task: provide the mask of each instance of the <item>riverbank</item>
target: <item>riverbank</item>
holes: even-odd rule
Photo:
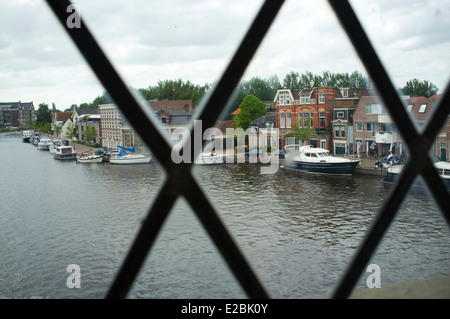
[[[362,290],[354,291],[350,297],[352,299],[450,299],[450,276],[440,276],[433,278],[425,279],[399,283],[390,284],[379,288],[374,288]]]
[[[377,169],[375,168],[375,164],[376,160],[372,159],[362,159],[361,163],[357,167],[354,172],[354,174],[376,175],[380,176],[384,176],[387,172],[385,170]],[[78,143],[73,143],[74,149],[77,153],[85,152],[95,149],[92,147],[88,146]],[[259,158],[260,157],[256,158],[244,157],[243,163],[262,163]],[[279,161],[279,165],[284,165],[284,159],[279,159],[272,155],[270,162],[277,160]],[[230,157],[234,157],[234,163],[242,163],[236,156],[230,153]],[[269,162],[266,157],[263,164]],[[270,164],[265,164],[268,165]]]
[[[359,174],[376,175],[383,176],[386,174],[386,170],[383,170],[379,168],[375,168],[375,164],[376,160],[374,159],[367,158],[363,158],[361,161],[360,165],[357,166],[354,172],[355,174]]]

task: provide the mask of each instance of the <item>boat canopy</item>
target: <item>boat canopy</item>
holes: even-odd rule
[[[135,148],[133,145],[133,148],[131,148],[120,146],[116,146],[119,148],[129,151],[134,153],[135,152]]]

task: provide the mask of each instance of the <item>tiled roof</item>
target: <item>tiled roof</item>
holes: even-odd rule
[[[61,121],[65,122],[68,118],[70,118],[72,114],[72,112],[56,112],[55,115],[55,120],[57,121]]]
[[[240,110],[240,108],[237,109],[231,113],[231,115],[235,115],[239,114]]]

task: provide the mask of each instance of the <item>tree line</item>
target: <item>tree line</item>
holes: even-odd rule
[[[227,104],[224,111],[221,116],[220,120],[228,120],[232,119],[231,113],[238,108],[246,96],[253,95],[262,101],[271,101],[274,97],[279,89],[285,89],[296,90],[308,87],[334,87],[367,88],[372,90],[376,95],[376,89],[371,80],[355,70],[351,73],[333,73],[329,71],[325,71],[320,74],[315,74],[309,71],[302,73],[292,71],[285,75],[281,82],[276,75],[272,75],[266,78],[254,77],[248,80],[240,82]],[[203,85],[194,84],[188,80],[176,79],[178,80],[160,80],[156,85],[145,88],[132,89],[136,91],[146,100],[159,100],[163,99],[184,100],[192,100],[194,110],[200,105],[204,96],[214,87],[214,83],[207,83]],[[398,89],[399,94],[404,95],[429,97],[438,93],[438,89],[436,85],[426,80],[422,81],[415,78],[406,82],[405,86]],[[79,105],[73,104],[63,112],[79,109],[94,109],[102,104],[113,103],[113,102],[106,91],[102,95],[98,96],[91,102],[86,102]],[[51,123],[51,112],[60,112],[53,102],[51,111],[46,103],[41,103],[36,113],[37,123]]]

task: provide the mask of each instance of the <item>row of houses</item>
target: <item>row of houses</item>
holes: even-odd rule
[[[403,140],[380,97],[372,95],[370,91],[366,89],[338,88],[309,88],[292,91],[287,89],[279,90],[276,95],[273,103],[267,103],[267,109],[273,110],[266,115],[251,122],[250,126],[258,130],[278,129],[279,138],[277,146],[281,149],[286,145],[293,144],[307,144],[327,149],[338,155],[356,155],[368,157],[375,157],[387,155],[392,149],[394,154],[406,153]],[[439,100],[439,95],[435,95],[429,98],[403,96],[404,105],[418,129],[422,128],[425,124],[434,107]],[[443,160],[449,160],[449,134],[450,120],[447,121],[435,142],[433,152]],[[304,127],[313,128],[313,133],[305,140],[300,140],[296,135],[296,129]]]
[[[267,101],[267,114],[251,122],[250,126],[259,131],[269,135],[272,129],[277,129],[277,140],[269,138],[263,142],[262,148],[269,146],[281,149],[287,144],[307,144],[327,149],[338,155],[357,155],[366,157],[387,155],[391,150],[395,153],[406,153],[402,136],[397,130],[384,104],[379,97],[371,94],[370,90],[364,89],[325,87],[327,88],[306,88],[299,90],[282,89],[277,92],[273,101]],[[59,135],[63,138],[71,138],[69,126],[74,128],[77,140],[84,142],[92,142],[108,148],[114,148],[118,145],[131,147],[141,145],[140,139],[118,109],[115,104],[104,104],[95,109],[52,113],[52,128],[54,132],[59,128]],[[192,100],[153,100],[147,102],[153,112],[155,119],[172,140],[178,140],[193,116]],[[2,102],[0,106],[0,127],[24,127],[28,118],[36,118],[33,103],[20,102],[8,103]],[[422,128],[439,100],[439,94],[429,98],[403,96],[404,106],[418,129]],[[449,161],[450,121],[448,119],[435,141],[433,152],[443,160]],[[314,132],[304,141],[298,139],[295,132],[297,128],[310,127]],[[92,141],[86,141],[85,131],[88,126],[94,126],[96,133]],[[231,127],[232,121],[218,123],[217,127],[226,133],[226,128]],[[239,113],[239,108],[234,113]]]
[[[59,137],[71,139],[71,131],[74,130],[76,140],[96,144],[111,149],[121,146],[130,147],[143,145],[131,126],[115,104],[100,104],[97,109],[79,109],[72,112],[58,112],[52,114],[52,130],[55,132],[59,126]],[[154,119],[160,124],[162,129],[174,139],[180,139],[183,129],[191,121],[193,114],[192,100],[152,100],[147,102],[153,112]],[[94,127],[96,133],[91,140],[87,140],[86,131],[89,126]]]

